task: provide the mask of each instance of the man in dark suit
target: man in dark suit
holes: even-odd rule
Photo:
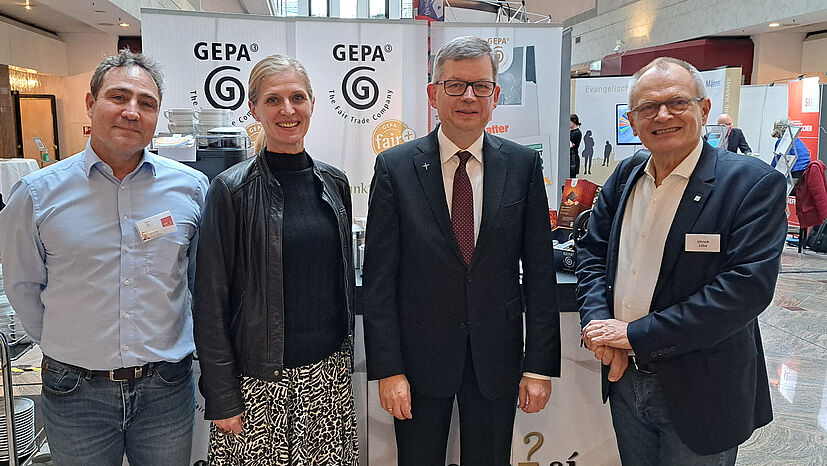
[[[726,125],[728,128],[727,134],[725,135],[726,147],[728,151],[735,152],[739,151],[744,154],[750,153],[752,152],[750,147],[746,141],[743,133],[741,129],[733,126],[732,117],[728,114],[724,113],[718,116],[717,121],[717,125]]]
[[[635,74],[629,92],[630,124],[652,156],[637,155],[622,162],[604,185],[591,217],[588,234],[579,242],[577,279],[584,343],[603,363],[603,400],[609,399],[621,458],[624,464],[734,464],[739,444],[772,419],[768,382],[757,317],[772,301],[786,229],[784,177],[763,162],[709,146],[700,136],[711,105],[699,72],[689,64],[672,58],[658,58]]]
[[[432,134],[385,151],[377,157],[370,198],[363,283],[365,336],[369,379],[378,379],[381,406],[394,416],[399,465],[444,466],[454,398],[460,410],[460,444],[462,465],[508,465],[516,403],[528,414],[543,409],[551,393],[551,378],[560,374],[560,339],[550,225],[540,157],[535,151],[483,132],[498,99],[497,62],[488,43],[476,37],[460,37],[445,44],[434,59],[433,81],[427,87],[430,105],[437,110],[442,124]],[[525,314],[525,348],[523,338],[523,310]],[[522,291],[520,284],[520,260],[522,264]]]

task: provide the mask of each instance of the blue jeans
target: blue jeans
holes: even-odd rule
[[[195,401],[190,356],[177,363],[159,363],[151,370],[152,374],[132,382],[114,382],[103,376],[92,376],[89,372],[65,365],[44,355],[42,377],[43,390],[42,407],[47,438],[55,466],[121,466],[125,453],[131,466],[188,465],[190,461]]]
[[[666,412],[665,401],[656,375],[639,372],[630,366],[619,381],[611,384],[609,390],[609,398],[612,415],[612,419],[622,463],[626,465],[642,466],[647,465],[705,466],[735,464],[738,446],[717,454],[701,455],[689,449],[679,437]],[[705,428],[698,425],[699,430]]]

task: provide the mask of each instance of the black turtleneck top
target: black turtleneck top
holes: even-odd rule
[[[342,247],[340,242],[337,218],[330,205],[322,199],[322,185],[314,176],[311,160],[306,152],[295,154],[284,154],[265,151],[265,160],[271,172],[282,188],[284,199],[282,253],[285,339],[283,360],[285,368],[293,368],[321,361],[339,348],[347,334],[346,300],[344,291],[342,263]]]

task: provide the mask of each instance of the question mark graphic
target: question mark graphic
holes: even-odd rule
[[[532,462],[531,459],[532,456],[541,446],[543,444],[544,438],[542,434],[538,432],[530,432],[524,436],[524,443],[529,445],[531,436],[537,437],[537,442],[529,451],[527,457],[527,461],[518,463],[518,466],[539,466],[539,462]]]

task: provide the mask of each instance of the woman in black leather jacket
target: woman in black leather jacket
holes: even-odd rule
[[[212,420],[209,453],[209,464],[317,464],[358,465],[356,424],[351,380],[352,360],[354,274],[352,266],[350,185],[342,171],[311,158],[303,148],[314,105],[312,89],[305,68],[295,59],[276,54],[261,60],[251,71],[248,94],[251,113],[263,126],[267,144],[256,157],[236,165],[217,176],[208,191],[200,232],[195,290],[194,331],[202,374],[199,384],[206,401],[205,418]]]

